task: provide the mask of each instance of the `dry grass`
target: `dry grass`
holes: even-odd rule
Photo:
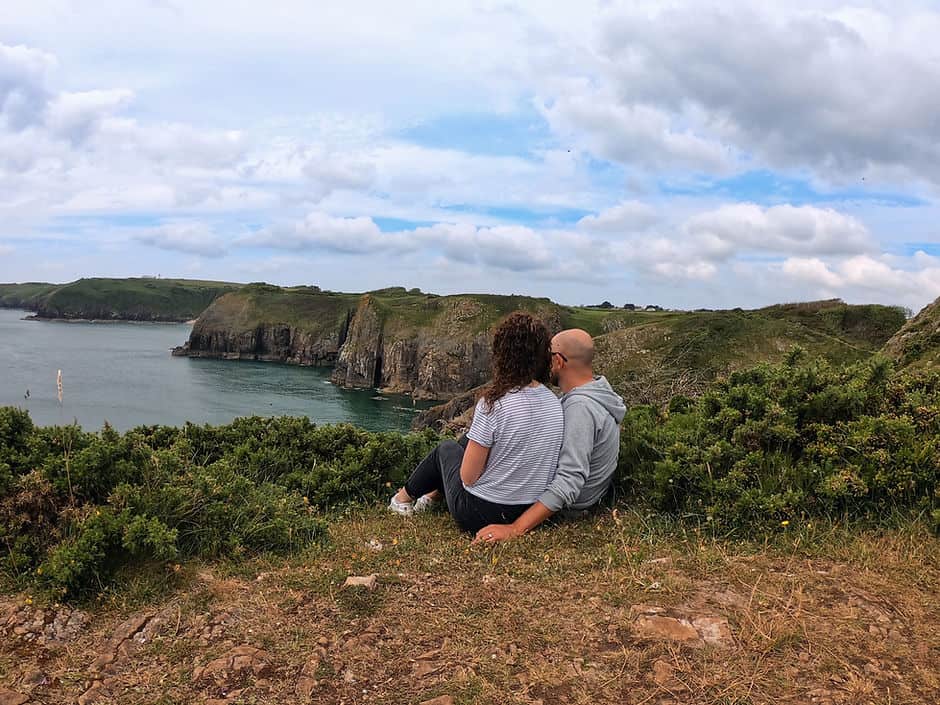
[[[648,703],[754,704],[761,703],[940,703],[940,541],[919,528],[869,533],[804,527],[767,545],[720,543],[680,529],[660,530],[641,517],[608,513],[589,522],[539,531],[514,544],[472,548],[445,516],[424,516],[409,520],[375,511],[334,518],[331,543],[290,559],[261,558],[239,563],[183,566],[167,590],[165,575],[103,597],[86,632],[70,646],[54,651],[4,641],[0,649],[0,683],[25,692],[23,677],[31,669],[41,669],[52,681],[32,692],[38,702],[73,703],[87,686],[89,654],[100,650],[117,623],[135,612],[162,610],[169,615],[166,629],[117,668],[110,695],[122,704],[199,702],[225,694],[219,685],[191,682],[192,669],[241,644],[267,649],[276,670],[272,677],[242,683],[248,688],[228,703],[294,703],[299,670],[311,655],[322,649],[313,703],[415,703],[447,693],[463,704]],[[629,607],[638,603],[684,608],[728,618],[735,643],[731,649],[696,648],[638,638],[630,627]],[[379,587],[373,592],[341,588],[346,575],[379,574]],[[205,620],[224,623],[215,634],[205,636]],[[668,677],[652,678],[655,663]]]

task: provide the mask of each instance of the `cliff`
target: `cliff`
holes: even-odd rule
[[[319,291],[318,287],[280,287],[253,283],[218,298],[199,317],[186,344],[173,351],[178,355],[232,359],[267,360],[294,364],[334,366],[332,380],[340,386],[374,388],[426,398],[447,400],[488,382],[492,328],[508,313],[522,308],[540,317],[552,331],[579,326],[597,337],[597,367],[634,403],[653,402],[677,393],[693,394],[716,375],[762,360],[780,360],[794,344],[836,362],[857,361],[877,351],[905,322],[901,310],[884,306],[850,306],[838,300],[776,306],[750,311],[645,312],[561,306],[547,299],[483,294],[440,296],[397,287],[358,294]],[[455,408],[430,422],[452,417]]]
[[[193,320],[219,296],[236,289],[241,285],[222,282],[170,279],[140,278],[115,279],[105,278],[88,278],[62,285],[41,283],[17,284],[0,284],[0,306],[25,309],[34,312],[37,318],[58,319],[159,321],[172,322]]]
[[[301,365],[330,366],[336,363],[340,349],[345,341],[357,295],[325,293],[314,287],[296,287],[288,289],[262,284],[252,284],[217,298],[196,320],[189,338],[184,345],[174,349],[173,354],[179,356],[272,361]]]
[[[250,285],[219,298],[197,320],[188,341],[173,353],[182,356],[276,361],[294,364],[334,366],[333,382],[346,387],[380,388],[389,392],[414,394],[418,398],[444,399],[486,382],[490,363],[490,338],[492,327],[505,315],[520,308],[538,314],[553,331],[562,328],[563,308],[545,299],[514,296],[482,295],[439,296],[395,288],[360,294],[327,293],[311,287],[282,288],[268,285]]]
[[[483,295],[436,296],[403,294],[394,289],[364,295],[352,319],[347,340],[340,354],[332,380],[337,384],[355,387],[378,387],[390,392],[409,393],[421,398],[448,398],[484,383],[488,377],[490,365],[490,341],[493,326],[505,315],[516,309],[527,310],[540,317],[553,332],[561,329],[561,307],[545,299]]]
[[[940,368],[940,297],[931,304],[927,306],[916,316],[908,321],[887,343],[884,348],[884,353],[896,361],[899,367],[922,368]]]

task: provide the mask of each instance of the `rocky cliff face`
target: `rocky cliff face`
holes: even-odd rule
[[[380,386],[382,374],[383,350],[382,322],[373,298],[366,294],[362,298],[350,322],[348,334],[339,352],[332,378],[333,382],[341,386],[366,388]]]
[[[203,325],[197,320],[189,339],[184,345],[173,350],[174,355],[179,356],[271,361],[310,366],[328,366],[336,363],[346,332],[341,328],[327,334],[309,332],[284,324],[263,325],[249,330],[225,330]]]
[[[472,332],[465,323],[479,313],[471,302],[460,300],[449,302],[429,327],[404,326],[400,321],[382,319],[382,313],[376,301],[368,294],[363,297],[350,325],[347,339],[341,350],[333,376],[334,383],[354,387],[378,387],[388,392],[409,393],[419,398],[441,399],[450,397],[482,383],[488,376],[490,361],[489,331]]]
[[[243,291],[221,297],[199,317],[186,344],[173,351],[181,356],[274,361],[303,365],[335,366],[331,381],[345,387],[373,388],[429,399],[447,399],[485,383],[490,375],[491,330],[509,305],[499,302],[499,308],[489,301],[469,296],[438,297],[423,295],[375,292],[358,297],[320,292],[298,292],[251,285]],[[538,300],[533,312],[541,317],[554,332],[561,328],[561,320],[556,307]]]
[[[348,337],[340,352],[333,379],[336,384],[354,387],[377,387],[391,393],[409,393],[418,398],[433,399],[448,399],[484,383],[489,379],[491,362],[491,330],[483,304],[469,297],[452,297],[436,302],[433,310],[427,312],[427,319],[419,325],[397,317],[385,315],[379,302],[368,294],[363,297],[350,325]],[[561,329],[560,319],[554,311],[538,312],[553,332]]]
[[[894,359],[900,367],[928,367],[935,368],[940,367],[940,297],[931,304],[927,306],[916,316],[908,321],[885,345],[883,352]]]

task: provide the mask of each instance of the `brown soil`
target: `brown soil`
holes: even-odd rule
[[[0,600],[0,705],[7,703],[420,703],[425,701],[494,704],[617,703],[644,704],[871,703],[940,703],[940,541],[917,528],[874,534],[798,527],[771,545],[718,543],[687,532],[658,533],[640,517],[608,513],[585,522],[539,531],[512,544],[472,548],[444,516],[394,517],[376,510],[333,521],[331,544],[292,558],[160,569],[76,611],[51,605],[26,605],[26,594]],[[376,584],[343,586],[347,577],[374,575]]]

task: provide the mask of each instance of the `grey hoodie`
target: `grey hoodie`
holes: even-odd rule
[[[614,392],[605,377],[599,376],[592,381],[573,389],[561,397],[564,419],[564,433],[557,471],[554,478],[538,501],[555,512],[565,509],[584,509],[596,504],[603,496],[609,486],[618,461],[620,441],[620,424],[625,414],[626,408],[622,398]]]

